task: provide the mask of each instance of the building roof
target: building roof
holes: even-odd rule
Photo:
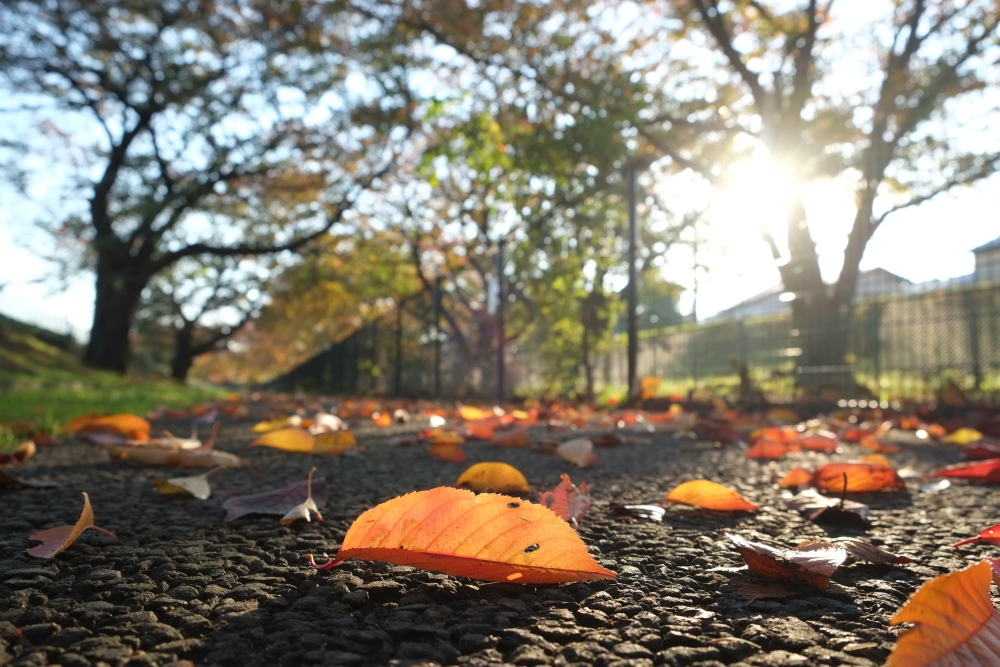
[[[980,246],[973,249],[972,250],[973,253],[978,253],[998,249],[1000,249],[1000,237],[995,239]]]

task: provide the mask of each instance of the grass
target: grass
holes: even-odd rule
[[[182,385],[158,376],[122,376],[85,367],[72,348],[44,341],[28,328],[4,319],[0,324],[0,451],[17,445],[21,439],[32,432],[57,433],[72,417],[89,413],[130,413],[142,415],[160,405],[181,408],[221,397],[228,392],[219,388],[203,384]]]

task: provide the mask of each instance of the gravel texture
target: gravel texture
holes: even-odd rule
[[[575,471],[551,453],[470,443],[468,464],[445,463],[429,458],[426,446],[389,447],[381,429],[357,428],[363,448],[356,456],[316,457],[248,447],[252,419],[225,422],[217,447],[245,455],[254,467],[213,473],[214,496],[207,501],[156,494],[151,479],[188,473],[111,460],[101,448],[80,443],[44,448],[16,474],[61,483],[55,489],[0,489],[0,665],[230,665],[240,667],[318,665],[635,665],[774,667],[883,664],[900,632],[887,622],[909,595],[928,579],[996,553],[996,547],[975,544],[958,551],[948,545],[996,523],[997,489],[958,481],[943,491],[922,495],[923,480],[909,479],[906,491],[850,495],[872,507],[868,540],[917,561],[905,566],[847,564],[838,571],[826,591],[790,582],[790,597],[752,599],[756,580],[749,574],[710,570],[744,564],[724,532],[791,545],[809,538],[862,532],[819,528],[787,508],[775,481],[790,468],[855,458],[866,452],[849,444],[833,456],[807,452],[770,464],[747,459],[742,448],[677,439],[665,434],[643,435],[635,443],[599,449],[597,466]],[[518,466],[535,489],[555,487],[562,472],[590,485],[595,503],[578,530],[600,563],[618,573],[618,580],[543,586],[485,583],[381,563],[351,561],[326,572],[307,567],[304,554],[333,555],[353,519],[373,505],[409,491],[452,484],[466,465],[492,459]],[[323,522],[279,526],[277,517],[255,516],[224,525],[221,502],[230,495],[258,492],[301,480],[314,464],[331,485]],[[731,514],[671,506],[662,523],[613,517],[609,504],[658,503],[675,484],[703,477],[731,486],[760,506],[760,512]],[[117,539],[90,531],[51,561],[26,555],[29,533],[77,520],[82,505],[81,490],[89,493],[98,525],[116,533]],[[959,447],[900,438],[903,452],[889,456],[895,465],[926,471],[960,460]],[[155,427],[186,433],[187,424],[160,422]]]

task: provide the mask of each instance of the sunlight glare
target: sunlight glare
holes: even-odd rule
[[[737,164],[731,168],[729,185],[714,203],[711,226],[725,238],[733,239],[750,237],[754,240],[760,240],[762,227],[771,233],[780,248],[784,247],[786,236],[786,223],[787,209],[796,191],[796,184],[790,176],[765,153],[758,153],[755,157]]]

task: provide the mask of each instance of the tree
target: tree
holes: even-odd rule
[[[997,88],[996,67],[1000,6],[991,0],[954,3],[898,0],[884,19],[855,33],[845,29],[847,4],[838,5],[839,16],[826,1],[806,0],[797,7],[753,0],[692,0],[665,10],[663,15],[685,21],[683,36],[708,65],[691,69],[680,83],[696,90],[705,85],[716,92],[716,133],[702,135],[701,144],[668,151],[676,168],[694,170],[717,183],[723,181],[718,164],[698,153],[719,140],[736,141],[749,151],[762,149],[800,185],[830,177],[853,179],[857,207],[836,284],[826,287],[800,193],[789,203],[785,248],[764,229],[765,238],[778,265],[786,291],[793,293],[793,326],[801,333],[800,373],[825,373],[838,384],[854,382],[843,375],[848,339],[846,329],[865,248],[882,223],[897,211],[921,204],[956,187],[972,184],[994,174],[1000,161],[997,143],[982,140],[984,131],[998,120],[983,90]],[[653,122],[645,127],[652,141],[662,127]],[[676,123],[693,119],[668,115],[658,120]],[[845,67],[856,73],[852,78],[841,75]],[[708,44],[708,55],[696,47]]]
[[[203,355],[224,350],[227,342],[250,322],[265,304],[266,296],[264,291],[267,273],[265,269],[245,260],[225,257],[204,264],[191,260],[183,260],[153,278],[144,293],[142,305],[137,315],[138,328],[148,339],[157,340],[161,331],[168,332],[172,341],[169,360],[170,376],[180,382],[185,382],[195,360]]]
[[[95,272],[96,297],[92,332],[83,360],[92,366],[125,372],[128,362],[130,325],[144,288],[155,275],[186,258],[259,256],[296,250],[329,231],[346,217],[361,192],[389,168],[382,135],[369,126],[351,126],[351,110],[370,101],[343,86],[351,65],[344,55],[357,47],[359,38],[348,15],[337,4],[311,0],[176,0],[70,0],[54,2],[0,0],[0,73],[9,91],[39,105],[36,113],[51,135],[66,138],[81,162],[66,190],[65,215],[51,226],[57,238],[78,240],[87,245],[82,264]]]

